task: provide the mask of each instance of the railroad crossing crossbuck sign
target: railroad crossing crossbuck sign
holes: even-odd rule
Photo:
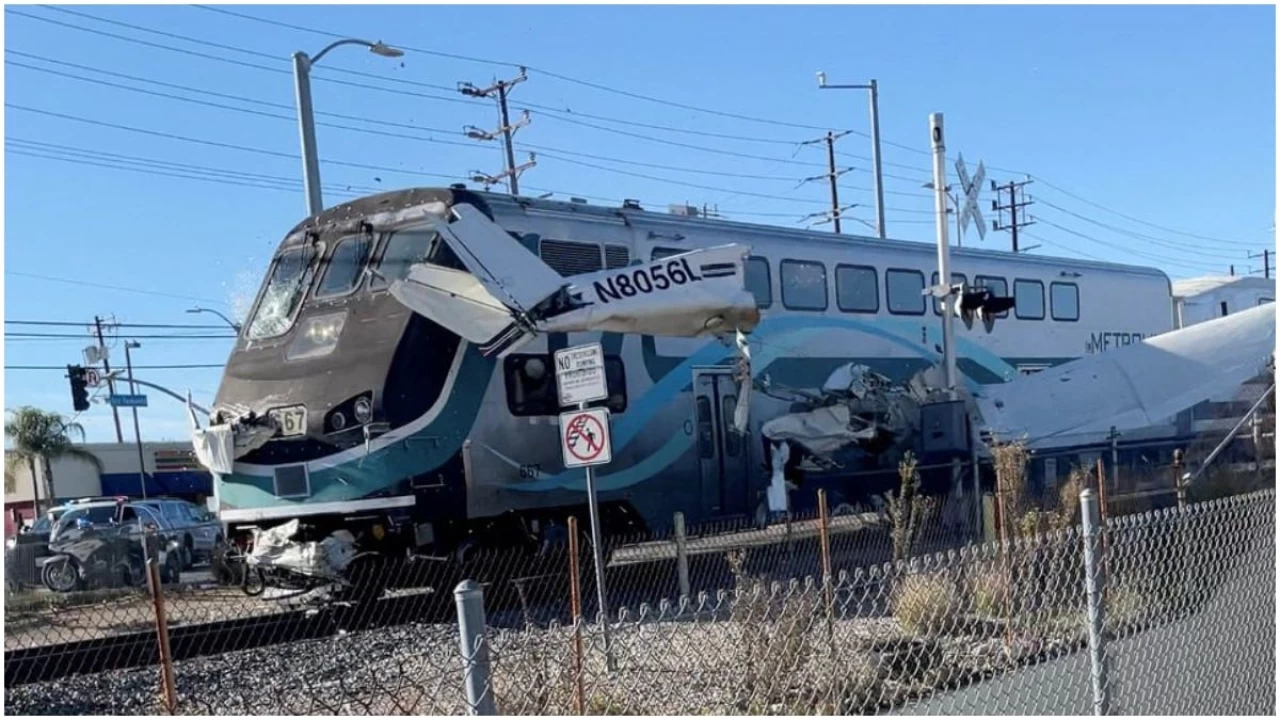
[[[611,450],[609,428],[609,412],[607,408],[594,408],[564,413],[559,416],[560,433],[563,461],[566,468],[600,465],[611,462]]]
[[[962,155],[958,155],[955,165],[956,172],[961,184],[964,197],[963,202],[963,208],[959,210],[961,232],[965,232],[971,219],[975,222],[980,238],[985,239],[986,225],[977,202],[985,176],[985,168],[980,160],[977,171],[971,181],[969,177]]]

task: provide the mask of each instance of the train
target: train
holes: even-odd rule
[[[903,381],[940,359],[942,305],[927,289],[937,284],[935,244],[761,225],[703,216],[682,208],[652,211],[631,200],[617,206],[479,191],[458,186],[405,189],[358,198],[306,218],[284,235],[229,358],[212,409],[211,427],[258,425],[259,432],[236,451],[228,472],[215,472],[214,496],[229,539],[244,542],[253,531],[297,519],[312,540],[346,528],[364,553],[460,559],[481,548],[538,544],[572,515],[586,518],[585,471],[564,466],[558,437],[559,402],[551,358],[558,349],[599,342],[604,354],[610,414],[613,461],[595,473],[604,534],[643,534],[668,525],[677,510],[691,523],[758,518],[765,512],[770,473],[759,427],[793,409],[788,400],[770,392],[750,392],[747,431],[732,426],[741,392],[734,344],[715,337],[677,337],[606,330],[540,333],[496,353],[467,338],[467,297],[454,293],[460,314],[442,323],[409,309],[390,289],[424,264],[462,272],[468,267],[437,230],[464,216],[499,229],[510,241],[505,260],[535,276],[552,271],[567,282],[594,272],[649,266],[690,252],[732,245],[747,248],[736,269],[760,313],[746,336],[754,382],[761,387],[819,388],[832,371],[853,361],[895,381]],[[951,250],[952,282],[1014,299],[1012,307],[980,324],[955,322],[957,363],[963,382],[976,389],[1170,331],[1176,326],[1170,278],[1155,268],[957,246]]]

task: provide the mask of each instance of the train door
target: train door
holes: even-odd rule
[[[694,370],[694,388],[697,449],[700,462],[701,499],[703,512],[709,517],[745,516],[748,508],[748,486],[749,454],[745,436],[733,430],[732,425],[737,402],[738,388],[730,368],[710,368]]]

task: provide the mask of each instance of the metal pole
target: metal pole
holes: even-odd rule
[[[140,432],[137,408],[131,407],[139,464],[139,473],[142,498],[147,499],[145,466],[143,448]],[[127,375],[130,385],[130,394],[136,394],[136,388],[133,381],[133,376],[130,351],[131,345],[130,341],[125,341],[125,348]]]
[[[454,590],[460,631],[460,646],[464,667],[464,682],[468,703],[468,715],[497,715],[491,688],[491,670],[488,647],[485,636],[485,619],[483,591],[479,583],[468,579],[461,582]]]
[[[933,179],[937,233],[937,249],[939,282],[948,289],[951,284],[946,208],[947,203],[943,117],[942,113],[931,113],[929,117],[931,142],[933,154]],[[944,367],[948,394],[952,400],[956,399],[956,362],[953,343],[953,295],[949,292],[942,298]]]
[[[691,591],[686,542],[687,543],[685,518],[682,512],[675,512],[674,517],[674,528],[676,548],[678,581],[680,595],[682,599],[691,596]]]
[[[505,83],[500,83],[498,87],[500,118],[504,140],[507,165],[509,193],[514,196],[519,194],[517,174],[514,158],[513,138],[510,125]]]
[[[1105,607],[1103,603],[1103,575],[1101,571],[1101,554],[1099,540],[1102,532],[1097,495],[1093,489],[1087,488],[1080,493],[1082,516],[1086,590],[1088,607],[1087,623],[1091,668],[1092,694],[1095,715],[1109,715],[1110,704],[1105,629]]]
[[[881,146],[879,126],[878,99],[878,87],[876,79],[871,79],[870,84],[870,100],[873,146],[873,163],[877,213],[877,230],[880,240],[886,237],[883,179],[881,160]]]
[[[110,368],[103,336],[101,318],[95,315],[95,325],[99,348],[102,355],[104,374],[107,378],[108,387],[110,394],[114,395],[115,389],[114,381],[110,376]],[[118,444],[123,444],[123,438],[121,425],[117,406],[112,406],[112,411],[117,440]]]
[[[595,483],[595,474],[593,466],[588,465],[585,469],[591,530],[599,612],[606,652],[607,669],[613,670],[613,660],[610,644],[609,633],[608,610],[601,531]],[[578,409],[584,412],[587,408],[587,403],[579,403]]]
[[[311,62],[305,53],[298,51],[292,56],[297,112],[301,139],[304,182],[304,189],[306,193],[308,216],[316,215],[323,209],[311,92],[309,74]]]

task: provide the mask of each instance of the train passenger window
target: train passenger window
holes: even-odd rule
[[[668,257],[685,253],[690,251],[689,249],[662,247],[656,247],[652,250],[651,257],[651,261],[656,261]]]
[[[917,270],[891,269],[886,271],[886,282],[887,300],[889,312],[893,314],[920,315],[925,314],[925,296],[922,294],[925,288],[925,278],[923,273]]]
[[[504,375],[508,408],[513,415],[519,417],[542,416],[556,416],[561,412],[553,365],[553,356],[549,354],[514,354],[504,359]],[[589,407],[608,407],[612,414],[623,414],[627,407],[625,367],[619,356],[605,356],[606,385],[609,393],[609,400],[591,403]]]
[[[877,314],[879,306],[878,272],[873,266],[836,265],[836,285],[837,307],[844,312]]]
[[[606,269],[615,269],[627,267],[630,262],[630,251],[628,247],[619,245],[605,245],[605,265]]]
[[[377,268],[378,272],[371,277],[369,287],[376,290],[387,287],[392,281],[405,279],[411,266],[418,263],[425,262],[429,259],[436,233],[432,231],[405,231],[391,234],[387,241]]]
[[[746,289],[754,295],[757,305],[761,310],[770,307],[772,303],[772,295],[770,269],[768,259],[753,256],[747,258],[744,268]]]
[[[1006,278],[993,276],[977,275],[974,283],[976,287],[984,287],[988,289],[994,297],[1008,297],[1008,284]],[[995,316],[999,318],[1004,318],[1008,317],[1008,311],[1004,311]]]
[[[337,243],[314,295],[316,299],[343,295],[352,291],[358,286],[363,275],[363,271],[372,249],[373,239],[371,235],[363,233],[359,235],[345,237]]]
[[[824,266],[821,262],[785,259],[780,262],[781,287],[783,304],[786,308],[796,310],[813,310],[822,311],[827,309],[828,303],[827,280]]]
[[[1052,318],[1057,321],[1079,321],[1079,295],[1078,286],[1074,283],[1053,282],[1050,286],[1050,301]]]
[[[543,239],[540,244],[540,256],[545,263],[563,276],[571,276],[599,271],[604,268],[600,245],[589,243]]]
[[[952,284],[967,284],[966,276],[962,273],[956,273],[952,272]],[[942,305],[941,300],[937,298],[933,298],[933,310],[935,315],[942,315]],[[934,271],[931,276],[931,283],[935,285],[938,284],[938,279],[939,275],[937,271]],[[957,300],[959,299],[957,295]]]
[[[1045,303],[1043,282],[1036,280],[1029,280],[1015,279],[1014,285],[1015,309],[1016,317],[1020,319],[1041,320],[1045,317]]]
[[[741,453],[742,445],[741,434],[729,428],[724,434],[724,450],[726,457],[736,457]],[[722,398],[722,410],[721,425],[727,428],[732,424],[737,405],[737,397],[728,395]]]
[[[295,313],[310,287],[315,270],[318,251],[316,246],[308,244],[284,250],[276,259],[270,271],[266,285],[245,335],[250,341],[283,335],[293,324]]]

